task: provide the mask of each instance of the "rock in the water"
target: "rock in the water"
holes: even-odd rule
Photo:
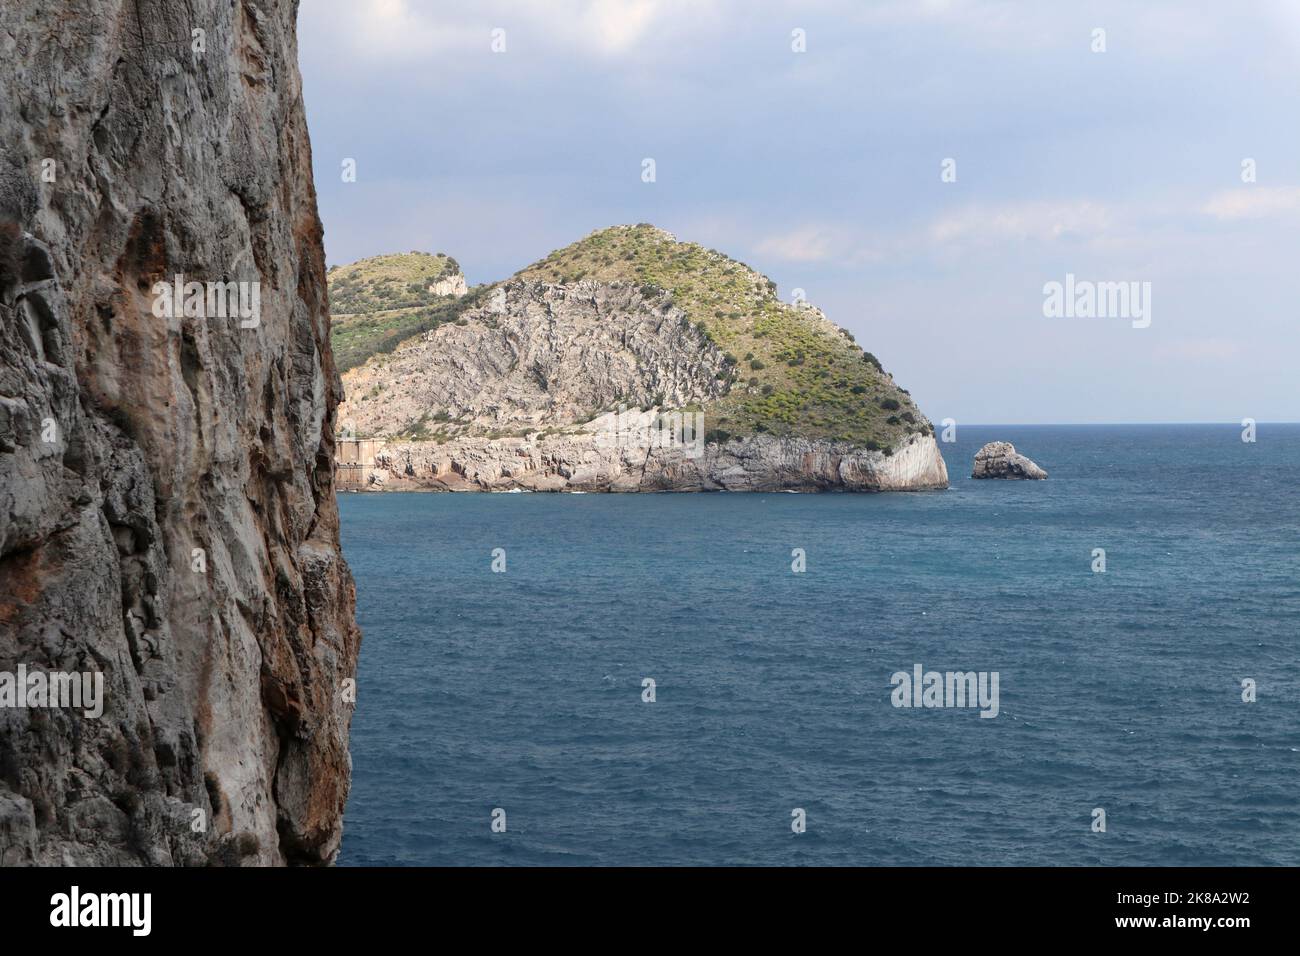
[[[975,457],[972,477],[978,479],[990,478],[1003,479],[1045,479],[1049,476],[1046,471],[1030,459],[1016,452],[1014,446],[1008,442],[991,442],[982,447]]]
[[[348,681],[354,678],[358,644],[352,579],[340,553],[332,465],[339,382],[330,351],[325,268],[296,55],[296,3],[138,0],[5,0],[0,5],[0,786],[0,865],[322,864],[337,851],[350,774]],[[204,284],[226,281],[261,290],[256,323],[157,309],[177,275]],[[101,708],[12,705],[16,674],[102,677]],[[206,52],[191,49],[191,29],[206,29]]]

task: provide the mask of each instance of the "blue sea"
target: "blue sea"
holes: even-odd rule
[[[344,551],[355,575],[363,641],[351,744],[354,766],[341,865],[1190,865],[1300,865],[1300,425],[1260,425],[1256,443],[1243,443],[1240,425],[1228,425],[964,427],[944,450],[953,486],[946,492],[878,495],[814,494],[348,494],[340,497]],[[895,708],[891,674],[927,670],[999,673],[999,714],[984,719],[976,708]],[[1009,440],[1051,473],[1045,483],[970,480],[974,451],[988,440]],[[806,571],[792,572],[793,549],[803,549]],[[496,548],[505,549],[505,573],[491,570]],[[1244,680],[1255,681],[1255,702],[1242,701]],[[654,702],[643,701],[643,679],[654,680]],[[1097,549],[1105,549],[1105,573],[1092,570]],[[504,811],[505,833],[492,830],[496,810]]]

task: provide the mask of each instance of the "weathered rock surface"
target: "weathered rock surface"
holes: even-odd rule
[[[870,491],[942,489],[948,486],[946,467],[931,435],[917,435],[893,453],[869,452],[849,444],[763,436],[702,445],[697,456],[687,446],[623,443],[612,430],[549,438],[491,440],[468,437],[441,445],[426,442],[390,445],[379,452],[369,476],[371,490],[508,491],[512,490],[641,492],[662,491]],[[654,413],[642,413],[641,424],[649,429]]]
[[[998,479],[1047,479],[1047,472],[1030,459],[1017,453],[1013,445],[1007,442],[992,442],[983,446],[975,456],[972,478],[981,479],[989,478]]]
[[[650,301],[631,285],[581,282],[571,287],[515,279],[501,287],[485,305],[464,314],[465,325],[442,325],[383,361],[369,363],[348,372],[348,399],[340,409],[340,418],[360,434],[384,434],[398,422],[435,429],[445,420],[466,428],[524,431],[580,423],[592,410],[621,401],[639,407],[660,404],[679,406],[712,398],[725,391],[717,376],[724,367],[724,354],[687,322],[684,313],[663,299]]]
[[[429,293],[440,296],[462,297],[467,293],[468,288],[463,274],[457,273],[435,281],[426,288]]]
[[[347,372],[348,401],[340,408],[340,421],[361,436],[392,434],[395,425],[428,434],[428,440],[394,440],[368,464],[361,486],[370,490],[543,491],[927,490],[948,487],[946,466],[931,432],[909,434],[897,447],[869,449],[846,442],[760,434],[705,442],[707,415],[697,430],[691,413],[667,412],[687,428],[662,428],[664,411],[701,407],[727,393],[727,356],[664,294],[647,294],[631,283],[583,280],[566,285],[516,278],[501,285],[483,306],[465,312],[462,324],[442,325],[396,351]],[[809,309],[809,320],[840,334],[818,311]],[[592,416],[591,408],[625,408]]]
[[[295,3],[144,0],[7,0],[0,8],[0,653],[0,669],[103,673],[105,711],[97,720],[71,709],[0,707],[0,864],[267,864],[328,862],[338,847],[351,767],[347,746],[351,707],[339,690],[354,674],[358,643],[351,576],[340,555],[332,467],[337,378],[329,347],[323,254],[296,60]],[[246,329],[232,319],[154,316],[154,285],[178,274],[189,280],[260,282],[260,322]],[[203,30],[204,52],[191,49],[195,29]]]

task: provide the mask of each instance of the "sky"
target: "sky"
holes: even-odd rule
[[[967,0],[301,0],[298,43],[328,263],[411,249],[451,254],[472,283],[496,281],[605,225],[646,222],[739,259],[775,280],[787,301],[797,289],[875,354],[932,420],[969,423],[1300,421],[1300,0],[1094,2]],[[1127,313],[1047,315],[1047,288],[1077,283],[1130,283],[1150,306],[1142,320]]]

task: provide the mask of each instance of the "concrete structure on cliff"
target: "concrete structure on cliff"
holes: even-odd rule
[[[376,468],[376,457],[385,446],[386,442],[382,439],[339,438],[336,443],[336,486],[341,491],[354,491],[367,490],[371,484],[371,472]]]

